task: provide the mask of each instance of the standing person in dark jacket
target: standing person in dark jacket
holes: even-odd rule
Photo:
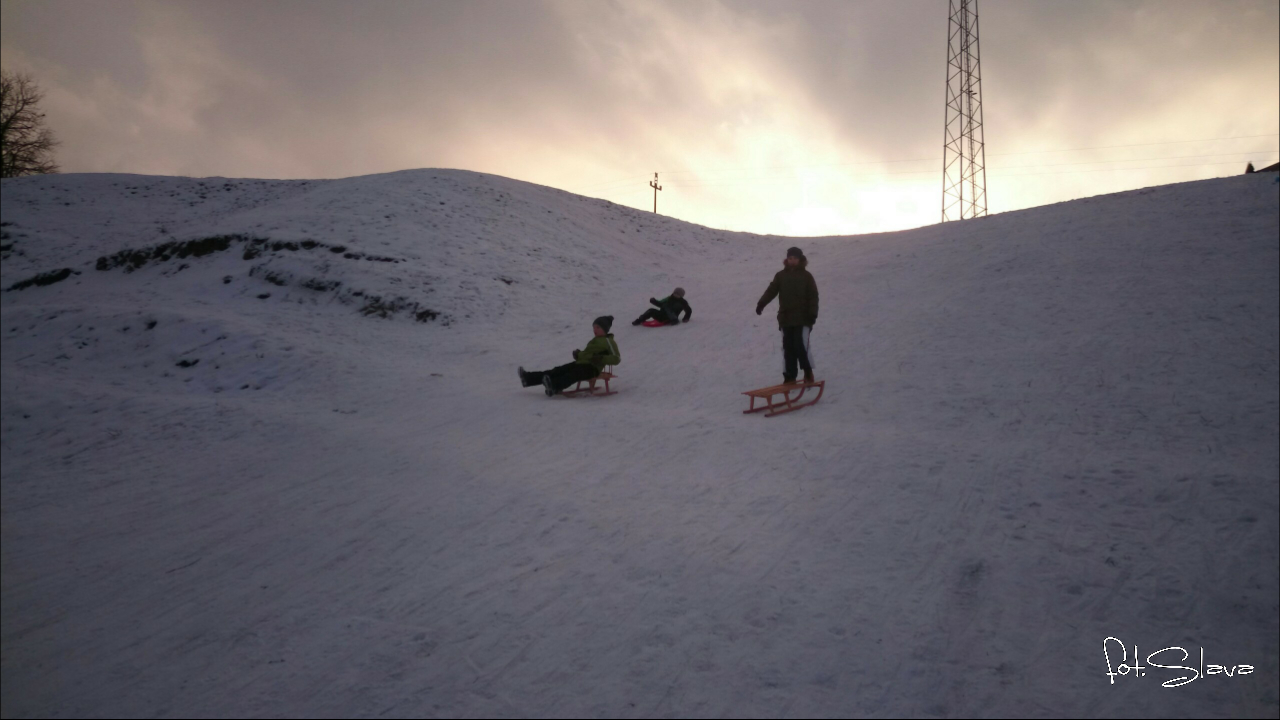
[[[649,302],[656,307],[649,309],[632,323],[632,325],[639,325],[647,320],[654,319],[670,325],[678,324],[682,321],[679,316],[682,311],[684,313],[683,322],[687,322],[690,318],[692,311],[690,306],[684,298],[685,292],[683,288],[676,287],[671,295],[661,300],[650,298]]]
[[[597,377],[606,365],[620,365],[620,352],[613,335],[608,332],[613,321],[613,316],[603,316],[596,319],[593,324],[594,336],[583,350],[573,350],[574,361],[545,371],[526,371],[522,366],[517,370],[523,387],[542,385],[547,396],[553,396],[576,382]]]
[[[813,276],[806,270],[807,260],[798,246],[788,249],[783,269],[777,273],[757,304],[756,313],[760,315],[767,304],[777,296],[779,300],[778,321],[783,337],[784,383],[795,383],[797,378],[797,365],[804,370],[804,382],[813,382],[814,378],[809,348],[809,335],[818,315],[818,291]]]

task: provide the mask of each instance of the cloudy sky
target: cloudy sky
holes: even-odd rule
[[[62,144],[56,157],[65,172],[123,172],[189,176],[333,178],[426,167],[459,168],[499,174],[651,210],[653,173],[659,172],[658,212],[719,228],[797,235],[860,233],[920,226],[940,220],[948,8],[947,0],[834,1],[772,0],[562,0],[182,2],[3,0],[0,5],[0,58],[6,71],[30,73],[47,94],[41,106]],[[1280,4],[1272,0],[980,0],[980,45],[989,209],[998,212],[1124,189],[1233,174],[1276,162],[1280,124]]]

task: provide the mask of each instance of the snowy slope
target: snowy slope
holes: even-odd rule
[[[70,175],[3,181],[0,293],[3,556],[3,716],[204,716],[1271,716],[1278,714],[1280,479],[1279,198],[1268,173],[1155,188],[875,237],[789,239],[722,232],[509,179],[461,171],[425,170],[325,182]],[[817,406],[778,419],[743,415],[745,391],[780,379],[777,324],[752,309],[790,244],[803,246],[823,296],[813,342],[827,393]],[[621,393],[608,398],[550,399],[517,384],[515,365],[539,369],[566,362],[599,314],[615,315]],[[1165,689],[1173,669],[1108,679],[1102,643],[1110,635],[1146,654],[1177,645],[1209,663],[1257,667]],[[687,288],[694,321],[676,328],[633,328],[628,321],[677,285]]]

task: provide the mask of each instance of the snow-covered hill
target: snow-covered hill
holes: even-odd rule
[[[421,170],[324,182],[67,175],[3,181],[0,280],[4,716],[814,716],[1277,715],[1280,596],[1280,319],[1280,198],[1270,173],[1154,188],[911,231],[870,236],[796,239],[723,232],[510,179],[461,171]],[[793,243],[803,247],[823,295],[812,344],[827,391],[819,405],[779,419],[744,415],[744,390],[780,380],[780,342],[771,311],[758,318],[753,305]],[[598,315],[613,315],[623,361],[615,397],[563,399],[520,388],[514,370],[565,363]],[[1192,664],[1254,665],[1252,674],[1215,674],[1169,689],[1170,668],[1108,678],[1103,648],[1109,635],[1142,653],[1184,646]],[[677,328],[633,328],[628,322],[677,285],[687,289],[694,320]]]

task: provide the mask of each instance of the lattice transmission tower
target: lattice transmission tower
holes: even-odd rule
[[[950,15],[948,35],[948,45],[942,222],[984,216],[988,213],[985,185],[985,152],[982,113],[977,0],[950,0]]]

